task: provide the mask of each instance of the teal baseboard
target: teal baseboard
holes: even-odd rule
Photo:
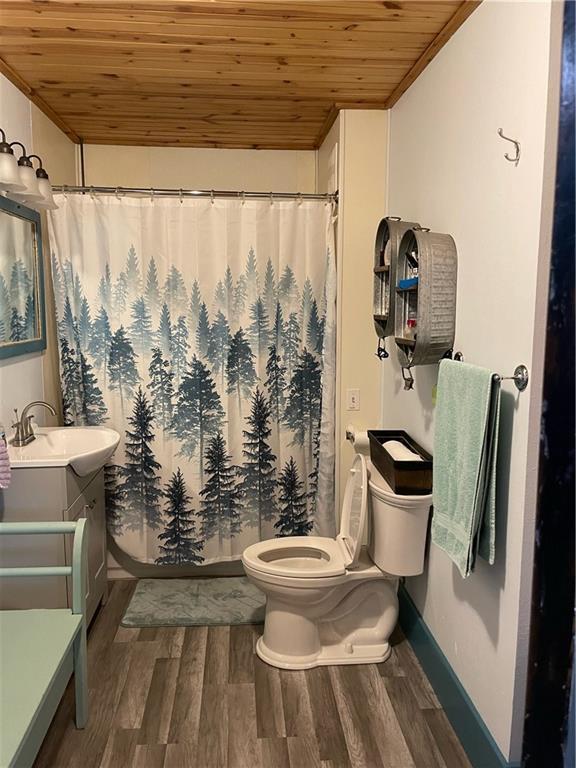
[[[474,768],[520,768],[520,763],[510,763],[505,759],[473,704],[421,616],[405,588],[401,585],[399,591],[400,613],[400,624],[413,649]]]

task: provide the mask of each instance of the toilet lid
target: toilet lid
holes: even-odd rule
[[[366,516],[368,495],[368,476],[366,459],[363,455],[357,454],[350,470],[346,486],[341,515],[341,523],[340,532],[337,538],[343,545],[348,561],[346,566],[353,566],[357,564],[359,557]]]

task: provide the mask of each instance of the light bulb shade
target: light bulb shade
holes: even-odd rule
[[[23,190],[13,191],[12,196],[24,201],[34,202],[42,199],[43,196],[38,187],[38,180],[34,168],[28,165],[24,165],[18,164],[19,175],[19,179],[24,188]]]
[[[0,152],[0,189],[8,191],[22,191],[26,188],[20,179],[19,168],[14,153],[4,152]]]
[[[40,193],[42,194],[42,198],[31,202],[32,207],[44,209],[54,209],[58,208],[53,198],[52,187],[50,182],[47,176],[43,177],[38,177],[38,185]]]

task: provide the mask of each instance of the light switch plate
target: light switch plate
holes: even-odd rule
[[[347,411],[358,411],[360,408],[360,390],[356,388],[348,388],[347,391]]]

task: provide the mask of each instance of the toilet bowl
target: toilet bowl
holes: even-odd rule
[[[311,536],[281,538],[259,542],[244,550],[242,560],[247,577],[267,595],[264,632],[257,642],[256,650],[259,657],[273,666],[288,669],[303,669],[324,665],[383,662],[390,654],[389,638],[398,618],[397,584],[399,576],[422,571],[427,523],[431,496],[407,497],[397,496],[363,455],[357,454],[349,474],[342,509],[340,534],[335,539]],[[361,545],[367,515],[370,523],[369,547]],[[396,570],[391,572],[385,565],[394,563]]]

